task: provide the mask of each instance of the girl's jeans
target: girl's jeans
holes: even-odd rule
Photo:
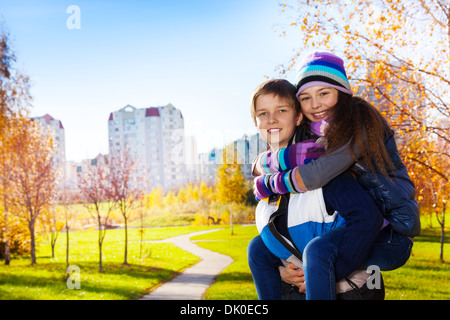
[[[313,239],[305,248],[303,258],[303,269],[305,274],[306,296],[306,300],[332,300],[336,299],[336,279],[334,266],[338,251],[337,248],[344,230],[345,230],[345,224],[324,234]],[[381,230],[375,242],[372,244],[368,258],[365,262],[359,269],[365,270],[372,265],[376,266],[382,271],[387,271],[396,269],[400,267],[409,259],[413,242],[409,238],[396,232],[389,225]]]
[[[307,299],[336,299],[336,281],[334,271],[334,263],[337,254],[336,249],[336,244],[342,234],[344,225],[312,240],[305,249],[304,256],[304,271],[309,280],[306,283]],[[281,260],[269,251],[263,242],[260,236],[256,236],[250,243],[248,247],[248,261],[259,299],[262,300],[277,300],[281,299],[281,279],[278,267],[282,265]],[[373,244],[367,260],[361,269],[366,269],[368,266],[375,265],[379,267],[381,271],[386,271],[398,268],[404,264],[409,258],[412,246],[412,241],[407,237],[396,233],[389,225],[379,232],[380,233],[377,239]]]

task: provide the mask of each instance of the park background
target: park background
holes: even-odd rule
[[[114,56],[115,61],[128,61],[135,56],[126,56],[139,41],[138,31],[151,27],[113,19],[112,12],[121,13],[117,2],[111,2],[108,8],[94,2],[107,19],[98,22],[104,29],[113,29],[104,51],[95,48],[95,36],[84,23],[80,29],[89,40],[65,27],[68,3],[43,1],[43,10],[38,10],[26,1],[16,1],[17,6],[28,4],[17,11],[11,10],[11,3],[2,3],[1,10],[5,9],[1,46],[1,188],[1,238],[0,299],[136,299],[197,261],[194,257],[168,244],[154,244],[149,241],[204,228],[223,226],[223,231],[203,236],[199,245],[233,256],[234,263],[226,269],[206,295],[205,299],[255,299],[256,295],[246,261],[247,242],[257,233],[253,224],[254,202],[251,191],[251,181],[245,181],[235,156],[218,167],[215,184],[189,184],[167,192],[157,188],[150,193],[136,192],[129,183],[131,169],[125,157],[98,166],[83,179],[78,193],[67,194],[56,188],[56,179],[51,160],[54,147],[52,137],[28,119],[36,108],[52,107],[59,112],[80,113],[76,106],[87,105],[78,97],[89,96],[87,87],[94,88],[88,69],[106,65],[120,71],[120,65],[100,60],[112,55],[119,46],[123,56]],[[242,127],[252,126],[248,113],[248,100],[254,87],[266,78],[279,77],[293,79],[295,65],[302,53],[312,49],[329,49],[345,58],[347,71],[355,92],[369,99],[382,113],[395,131],[400,153],[416,186],[416,196],[421,211],[422,233],[415,240],[411,259],[404,267],[384,274],[388,299],[448,299],[450,274],[448,263],[447,212],[449,162],[450,66],[450,2],[442,0],[414,1],[374,1],[267,1],[271,6],[257,6],[259,2],[249,2],[241,7],[235,2],[223,12],[221,32],[233,31],[230,42],[245,28],[245,22],[265,20],[268,16],[260,14],[263,7],[276,15],[276,22],[267,21],[284,56],[273,52],[274,42],[268,42],[269,36],[254,36],[251,32],[238,43],[253,39],[263,46],[257,53],[244,46],[241,51],[249,56],[229,53],[236,48],[215,43],[207,54],[209,63],[204,63],[211,70],[229,58],[237,65],[240,59],[252,62],[252,71],[257,65],[260,73],[247,79],[249,69],[232,68],[237,71],[227,78],[227,83],[246,81],[245,104],[233,92],[241,93],[240,89],[222,86],[212,80],[221,73],[200,74],[198,79],[217,84],[208,90],[213,94],[199,110],[186,103],[187,117],[205,112],[207,119],[201,125],[233,124],[246,119]],[[175,18],[185,22],[181,27],[196,26],[206,32],[221,8],[197,1],[182,6],[180,1],[171,1],[165,11],[178,13]],[[175,70],[167,83],[196,83],[180,74],[196,74],[195,70],[182,69],[198,51],[184,61],[184,49],[193,47],[185,44],[176,49],[172,60],[159,63],[165,68],[154,73],[160,80]],[[63,27],[49,27],[66,33],[64,37],[53,37],[51,32],[39,39],[41,25],[34,17],[47,18],[60,14]],[[84,40],[90,48],[82,53],[96,57],[86,66],[75,58],[75,68],[86,68],[79,72],[69,69],[68,54],[79,49]],[[78,265],[81,269],[81,290],[68,289],[66,281],[68,265]],[[116,24],[130,27],[137,35],[135,41],[118,46]],[[134,89],[110,87],[104,84],[109,92],[96,91],[110,105],[120,103],[110,91],[122,91],[133,97]],[[130,2],[127,12],[129,18],[142,8]],[[128,75],[132,85],[154,81]],[[90,12],[87,2],[80,1],[81,17]],[[200,26],[188,17],[193,14],[201,15],[204,25]],[[197,102],[206,92],[188,89]],[[23,30],[20,26],[27,18],[32,23]],[[228,108],[218,104],[225,95]],[[35,42],[22,40],[28,32]],[[270,59],[269,68],[266,60],[258,64],[260,56]],[[70,100],[74,87],[78,88],[76,98]],[[242,24],[229,24],[236,16]],[[64,39],[70,41],[63,46],[57,44]],[[78,36],[76,47],[69,45]],[[42,47],[37,44],[38,39],[44,40]],[[131,68],[138,71],[144,64]],[[128,39],[125,31],[120,39]],[[86,15],[95,22],[95,16]],[[153,99],[170,99],[165,96]]]

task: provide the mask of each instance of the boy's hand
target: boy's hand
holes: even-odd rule
[[[300,289],[299,292],[305,293],[305,279],[303,269],[299,268],[290,262],[286,267],[279,267],[280,275],[283,281],[289,284],[295,285],[296,286]]]

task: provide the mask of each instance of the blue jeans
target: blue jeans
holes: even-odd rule
[[[282,283],[278,267],[282,265],[281,260],[270,251],[263,242],[262,238],[259,235],[252,239],[248,246],[247,250],[248,262],[255,285],[259,300],[281,300],[281,283]]]
[[[305,249],[304,258],[310,256],[309,253],[318,253],[317,261],[326,263],[318,263],[321,272],[311,272],[317,263],[313,263],[314,259],[310,259],[310,261],[304,261],[304,266],[305,275],[309,275],[309,279],[306,283],[307,293],[307,299],[335,299],[336,295],[336,281],[333,268],[337,253],[336,248],[336,242],[342,234],[342,226],[312,240]],[[249,244],[248,249],[248,261],[258,296],[259,300],[277,300],[281,299],[281,279],[278,267],[282,265],[280,259],[270,252],[262,240],[260,236],[256,236]],[[371,250],[367,259],[361,269],[365,269],[371,265],[378,265],[381,271],[386,271],[393,270],[403,265],[409,258],[411,252],[412,244],[411,240],[407,237],[394,232],[389,225],[380,232],[378,237],[371,247]]]
[[[334,268],[335,262],[338,255],[338,246],[345,229],[345,224],[324,234],[313,239],[305,248],[303,256],[303,268],[305,276],[306,296],[306,300],[332,300],[336,299],[336,283],[337,281]],[[396,232],[389,225],[380,231],[379,235],[371,247],[368,257],[359,269],[363,270],[372,265],[378,266],[381,271],[387,271],[396,269],[402,266],[409,259],[413,242],[409,238]]]

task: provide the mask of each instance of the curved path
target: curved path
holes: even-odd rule
[[[153,242],[168,242],[173,243],[182,249],[200,257],[202,260],[193,266],[187,269],[170,281],[165,283],[140,299],[142,300],[201,300],[206,290],[215,280],[218,274],[234,261],[231,257],[202,248],[191,242],[190,238],[194,236],[220,230],[220,229],[209,230],[201,231]]]

